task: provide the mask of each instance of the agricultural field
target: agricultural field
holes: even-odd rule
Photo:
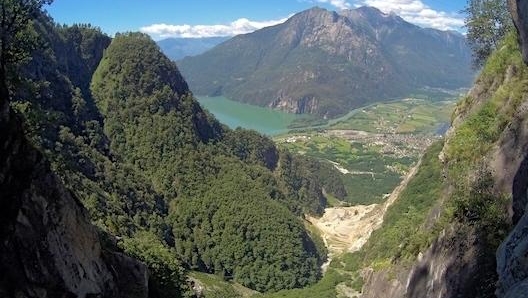
[[[442,134],[447,127],[450,121],[450,116],[455,105],[455,101],[438,101],[434,102],[422,99],[406,99],[387,103],[379,103],[360,109],[350,117],[342,120],[328,127],[329,130],[359,130],[374,133],[393,133],[406,134],[410,133],[431,134]]]
[[[334,121],[326,127],[298,132],[292,131],[288,134],[275,137],[275,141],[281,146],[298,153],[313,157],[331,163],[344,174],[342,178],[347,190],[348,196],[345,203],[353,205],[379,203],[383,202],[386,197],[398,184],[428,146],[445,132],[449,126],[450,118],[455,102],[450,100],[434,101],[419,99],[405,99],[386,103],[377,103],[351,112],[348,117]]]
[[[331,130],[322,132],[314,132],[276,137],[275,142],[293,152],[313,157],[331,163],[343,174],[342,178],[346,188],[348,195],[345,201],[352,205],[360,204],[364,205],[383,202],[387,195],[397,186],[413,164],[417,161],[421,153],[432,141],[433,137],[426,137],[403,134],[377,134],[347,130]]]

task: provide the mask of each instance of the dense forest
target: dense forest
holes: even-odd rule
[[[38,37],[39,46],[8,82],[13,93],[11,106],[24,121],[24,129],[31,142],[44,153],[63,182],[83,202],[106,245],[119,249],[145,262],[154,276],[153,289],[158,289],[160,297],[190,296],[184,271],[191,269],[215,274],[259,291],[273,291],[304,286],[315,282],[321,277],[320,266],[326,258],[326,251],[320,238],[305,229],[302,220],[304,214],[321,214],[327,202],[322,192],[341,198],[346,194],[338,172],[330,166],[278,149],[270,139],[253,131],[240,129],[232,130],[222,125],[197,103],[177,68],[148,36],[140,33],[122,33],[112,39],[90,24],[59,26],[41,12],[33,19],[31,28]],[[323,179],[316,179],[320,172]]]

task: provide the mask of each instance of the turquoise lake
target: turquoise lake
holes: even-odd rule
[[[251,105],[231,100],[225,97],[211,97],[197,96],[199,103],[210,112],[222,123],[233,129],[239,127],[255,130],[263,134],[271,136],[282,134],[296,129],[289,128],[289,126],[296,121],[309,119],[313,119],[313,116],[288,113],[268,108]],[[297,127],[297,129],[318,129],[325,128],[338,122],[346,119],[370,105],[365,107],[360,108],[350,111],[346,114],[338,118],[324,120],[324,124],[313,125],[305,122],[306,126]]]
[[[231,100],[225,97],[205,97],[197,96],[200,105],[210,112],[222,123],[232,128],[240,127],[248,129],[253,129],[263,134],[270,135],[275,135],[287,132],[289,131],[288,127],[294,120],[303,118],[305,116],[278,111],[273,109],[246,104]]]

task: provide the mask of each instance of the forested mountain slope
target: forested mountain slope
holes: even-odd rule
[[[91,219],[99,228],[103,246],[129,254],[145,262],[152,277],[149,281],[152,296],[175,297],[189,294],[184,270],[191,269],[216,274],[260,291],[273,291],[286,288],[301,287],[314,282],[320,277],[320,266],[325,258],[325,249],[320,239],[306,230],[301,220],[303,213],[319,214],[327,203],[321,188],[339,197],[344,190],[337,171],[330,166],[278,150],[271,140],[253,131],[231,130],[221,125],[201,108],[190,92],[175,64],[168,59],[148,36],[138,33],[118,34],[113,40],[89,25],[58,26],[41,13],[34,21],[36,31],[41,38],[42,46],[33,53],[31,61],[18,71],[18,80],[8,81],[14,91],[11,105],[24,120],[25,135],[50,161],[53,172],[57,174],[70,192],[88,209]],[[322,168],[326,174],[321,180],[318,174]]]
[[[282,24],[261,29],[251,33],[237,36],[200,55],[186,58],[178,62],[184,76],[196,94],[214,96],[222,95],[241,102],[280,109],[295,113],[309,113],[331,117],[339,115],[370,102],[387,100],[397,97],[405,96],[424,88],[453,88],[468,87],[473,79],[471,67],[471,54],[463,36],[459,33],[420,28],[393,14],[387,15],[371,6],[336,13],[319,8],[315,8],[298,13]]]
[[[259,290],[268,290],[302,286],[317,279],[318,265],[324,257],[316,248],[300,222],[281,202],[294,199],[283,194],[272,172],[277,166],[279,155],[272,142],[254,133],[239,131],[233,132],[221,127],[218,122],[204,112],[189,92],[186,85],[172,62],[162,55],[156,45],[145,35],[132,33],[116,37],[106,52],[92,80],[92,91],[104,118],[104,131],[110,140],[111,150],[138,169],[153,181],[155,189],[162,193],[170,204],[167,222],[170,226],[177,255],[192,267],[232,277],[246,285]],[[223,143],[224,134],[253,134],[253,139],[231,138],[234,142],[229,144]],[[244,164],[236,154],[255,154],[254,159]],[[230,146],[246,141],[245,147],[231,154]],[[292,209],[302,205],[301,201],[290,201]]]

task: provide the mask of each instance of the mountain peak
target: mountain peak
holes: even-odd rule
[[[307,12],[320,12],[318,13],[328,12],[328,10],[319,6],[314,6],[306,10],[300,12],[300,13]]]
[[[395,21],[399,23],[403,22],[407,23],[399,16],[395,13],[391,11],[390,13],[385,13],[377,8],[369,6],[363,6],[356,9],[346,11],[344,15],[348,16],[355,15],[363,18],[372,23],[389,22],[393,22]]]
[[[473,78],[470,65],[470,53],[462,36],[449,36],[438,30],[433,32],[411,24],[393,14],[386,14],[373,7],[364,7],[336,12],[315,7],[292,16],[284,23],[232,39],[201,55],[182,60],[178,63],[194,92],[201,95],[223,95],[236,100],[298,113],[312,113],[331,117],[342,114],[345,110],[358,107],[373,99],[390,98],[406,95],[425,86],[444,88],[467,86]]]
[[[315,6],[311,8],[300,12],[292,16],[288,21],[292,20],[303,19],[311,19],[324,17],[332,15],[336,15],[336,13],[332,11],[327,10],[318,6]]]
[[[370,13],[375,14],[373,13],[380,15],[388,15],[382,12],[382,11],[375,7],[369,6],[361,6],[361,7],[354,9],[357,10],[359,12]]]

